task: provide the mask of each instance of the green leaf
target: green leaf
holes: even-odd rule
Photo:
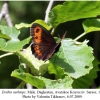
[[[52,61],[55,61],[57,59],[56,57],[57,57],[57,55],[55,55],[52,57],[52,59],[50,59],[50,62],[48,67],[48,72],[49,72],[49,74],[55,74],[55,79],[63,78],[66,75],[64,74],[64,68],[61,68],[59,65],[56,65],[56,63]],[[55,59],[56,58],[56,59]]]
[[[18,39],[18,37],[20,33],[20,31],[13,27],[9,27],[0,25],[0,29],[2,34],[7,36],[9,39],[7,42],[5,39],[0,38],[0,50],[10,52],[14,52],[18,50],[22,50],[23,46],[28,43],[29,43],[30,39],[30,37],[25,39],[21,41]]]
[[[19,39],[18,38],[18,34],[19,36],[20,32],[19,30],[15,30],[17,29],[13,27],[9,27],[1,25],[0,24],[0,29],[2,34],[6,35],[10,38],[12,39],[10,40],[18,41]]]
[[[97,78],[97,72],[100,71],[100,68],[99,70],[98,66],[100,63],[99,61],[95,59],[93,62],[93,67],[90,71],[88,75],[87,73],[86,75],[79,78],[73,81],[73,88],[89,88],[93,83],[95,78]]]
[[[37,23],[43,26],[44,27],[48,30],[52,29],[51,28],[51,26],[47,25],[47,23],[43,20],[38,19],[40,20],[36,20],[31,24],[36,23]]]
[[[56,80],[52,80],[42,77],[41,78],[45,83],[46,89],[61,89],[72,88],[73,79],[67,76],[64,77],[64,78]]]
[[[58,57],[56,61],[55,60],[56,65],[58,65],[62,68],[64,68],[65,74],[66,74],[71,77],[76,78],[78,78],[82,76],[87,74],[93,67],[92,62],[94,59],[94,57],[92,53],[93,52],[92,48],[88,46],[85,42],[81,43],[74,42],[74,41],[70,39],[66,40],[68,39],[64,39],[61,43],[61,45],[60,49],[58,53]]]
[[[43,80],[39,79],[39,77],[32,76],[32,75],[28,73],[24,73],[26,72],[22,69],[24,68],[21,68],[14,70],[11,75],[11,76],[16,77],[26,82],[27,83],[29,83],[37,88],[45,88],[45,82],[44,84]],[[19,67],[23,67],[21,64]]]
[[[65,2],[61,5],[58,5],[53,8],[49,14],[49,20],[48,22],[51,26],[56,27],[60,24],[65,22],[75,20],[84,18],[97,17],[97,15],[100,15],[100,3],[99,3],[95,1],[75,1],[77,2],[71,1],[67,1]]]
[[[16,24],[15,27],[18,29],[20,29],[24,27],[27,28],[31,26],[31,24],[21,23],[20,24]]]
[[[47,60],[44,64],[44,61],[40,60],[38,60],[38,59],[33,56],[35,55],[33,55],[31,50],[30,47],[26,49],[21,50],[23,51],[18,51],[17,50],[16,55],[20,56],[20,58],[21,62],[25,63],[31,70],[34,75],[41,75],[45,74],[46,70],[47,71],[48,66],[48,62]]]
[[[4,34],[0,33],[0,38],[9,39],[7,40],[12,39],[10,37]]]
[[[85,33],[87,33],[95,31],[100,31],[100,19],[86,19],[83,23],[83,25],[82,23]]]
[[[14,70],[11,75],[11,76],[16,77],[26,82],[27,83],[32,84],[30,85],[37,87],[35,88],[39,88],[54,89],[61,89],[72,88],[73,79],[67,76],[66,76],[62,79],[55,80],[51,80],[40,76],[32,76],[31,74],[27,73],[25,73],[25,70],[23,66],[21,65],[20,64],[19,69]]]
[[[20,56],[21,61],[25,63],[26,65],[30,67],[33,74],[36,75],[42,75],[46,73],[48,68],[49,73],[51,74],[55,74],[55,77],[56,79],[63,78],[65,75],[66,74],[71,77],[76,78],[78,78],[89,73],[89,72],[93,67],[92,62],[94,59],[92,52],[93,52],[92,48],[87,46],[86,42],[80,43],[81,42],[76,42],[70,39],[66,39],[62,41],[61,46],[59,52],[57,52],[57,56],[55,53],[50,59],[50,64],[47,60],[45,63],[43,61],[39,60],[33,56],[31,51],[30,48],[28,48],[25,50],[16,52],[17,55]],[[49,64],[49,68],[48,66]]]
[[[32,26],[32,24],[36,23],[41,25],[47,29],[48,30],[52,29],[51,28],[50,26],[46,24],[47,23],[43,20],[40,19],[36,20],[30,24],[23,23],[17,24],[15,26],[17,29],[30,27]]]

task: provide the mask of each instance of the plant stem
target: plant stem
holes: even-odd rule
[[[85,32],[83,33],[73,40],[75,40],[76,41],[85,35],[87,34]]]
[[[1,54],[0,58],[7,57],[5,56],[13,55],[13,53],[7,53],[2,55]]]
[[[54,0],[50,0],[49,4],[46,10],[45,21],[47,24],[48,20],[48,15],[50,11],[53,4]]]
[[[12,27],[13,25],[12,21],[9,14],[8,7],[8,1],[4,1],[4,3],[1,9],[0,14],[0,22],[3,17],[4,17],[9,27]]]

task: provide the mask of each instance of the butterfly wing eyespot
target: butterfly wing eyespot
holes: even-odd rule
[[[61,38],[60,42],[56,43],[53,37],[47,29],[40,25],[36,23],[34,23],[30,29],[30,35],[32,36],[33,44],[31,45],[31,49],[32,53],[37,59],[41,60],[46,61],[53,55],[56,50],[57,47],[59,46],[62,39]],[[63,37],[64,39],[64,36]]]

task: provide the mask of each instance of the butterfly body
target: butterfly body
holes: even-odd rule
[[[30,29],[30,35],[32,36],[33,44],[31,46],[31,50],[33,55],[40,60],[47,61],[55,52],[58,47],[59,49],[59,46],[61,41],[61,39],[59,43],[56,43],[53,37],[48,30],[47,30],[42,26],[36,23],[34,23]]]

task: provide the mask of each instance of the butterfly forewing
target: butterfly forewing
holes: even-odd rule
[[[33,42],[38,43],[42,43],[40,44],[44,43],[42,44],[48,44],[48,43],[53,45],[57,44],[56,43],[54,39],[48,30],[47,30],[42,26],[38,24],[34,23],[30,29],[30,35],[32,36],[33,40]]]
[[[43,27],[42,26],[37,24],[33,24],[30,30],[30,33],[32,37],[33,43],[31,46],[32,53],[33,53],[35,57],[41,60],[44,60],[45,61],[49,59],[50,58],[50,54],[52,54],[52,52],[53,52],[56,45],[57,45],[54,39],[50,33],[48,32],[50,31],[48,31]]]

